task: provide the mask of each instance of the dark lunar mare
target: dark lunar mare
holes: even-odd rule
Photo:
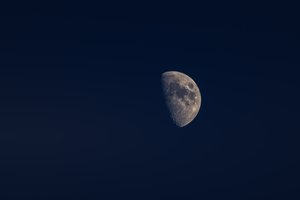
[[[186,90],[186,88],[181,86],[177,81],[173,81],[175,82],[171,82],[169,85],[169,94],[166,95],[176,95],[178,98],[183,99],[184,99],[184,97],[188,95],[189,92],[187,88]]]
[[[170,88],[166,91],[166,95],[169,97],[173,97],[174,94],[177,98],[178,98],[182,100],[186,105],[189,105],[194,102],[196,94],[180,84],[178,80],[170,82],[168,88]],[[193,84],[191,83],[188,84],[192,90],[193,87]]]

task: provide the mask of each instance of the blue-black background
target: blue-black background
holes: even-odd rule
[[[62,1],[58,4],[40,2],[30,3],[26,2],[1,6],[0,37],[0,199],[162,199],[299,199],[299,132],[299,54],[300,50],[299,25],[296,5],[271,3],[261,4],[218,2],[189,4],[163,3],[145,3],[113,2],[109,4]],[[202,93],[202,107],[196,119],[189,125],[183,128],[176,127],[169,118],[161,92],[160,74],[169,70],[177,70],[189,74],[197,83]]]

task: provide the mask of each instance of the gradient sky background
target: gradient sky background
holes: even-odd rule
[[[299,60],[300,46],[298,12],[296,5],[228,3],[222,2],[200,3],[192,5],[171,3],[147,4],[113,3],[109,5],[60,1],[60,4],[28,3],[1,6],[0,29],[0,199],[44,199],[152,199],[227,199],[231,200],[258,199],[300,199],[299,146]],[[180,129],[171,122],[162,97],[160,82],[160,74],[169,70],[185,72],[196,81],[202,93],[202,107],[196,119],[189,125]]]

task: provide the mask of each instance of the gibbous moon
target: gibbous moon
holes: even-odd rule
[[[165,99],[170,115],[174,123],[179,127],[183,127],[190,123],[197,115],[199,111],[201,103],[201,98],[200,91],[197,85],[192,78],[183,73],[175,71],[170,71],[162,73],[161,78],[162,86]]]

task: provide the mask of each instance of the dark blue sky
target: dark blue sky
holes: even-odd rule
[[[299,84],[299,60],[300,46],[298,14],[295,5],[263,4],[256,5],[218,2],[189,5],[165,4],[87,4],[64,1],[60,4],[27,3],[3,6],[5,12],[1,12],[0,67],[0,199],[119,199],[238,199],[300,199],[299,168]],[[186,73],[196,81],[202,93],[202,106],[196,119],[189,125],[183,128],[176,127],[170,120],[161,92],[160,74],[170,69]]]

